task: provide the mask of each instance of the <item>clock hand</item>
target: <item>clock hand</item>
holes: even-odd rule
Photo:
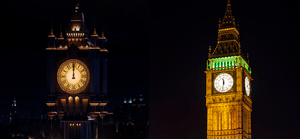
[[[74,68],[75,67],[74,63],[72,64],[73,70],[73,74],[72,79],[75,79]]]
[[[225,83],[224,79],[222,79],[223,82],[222,89],[222,91]]]

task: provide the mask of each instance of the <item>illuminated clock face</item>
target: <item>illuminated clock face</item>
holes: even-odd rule
[[[250,84],[249,79],[246,75],[245,80],[245,87],[246,95],[249,96],[250,94]]]
[[[219,74],[215,79],[214,82],[214,86],[216,90],[222,93],[229,91],[232,88],[233,84],[233,79],[231,75],[227,73],[223,73]]]
[[[57,75],[57,79],[58,83],[62,90],[63,90],[68,93],[75,94],[79,93],[85,90],[89,82],[90,75],[89,74],[89,70],[86,65],[86,64],[81,61],[77,59],[69,59],[61,64],[58,70]]]

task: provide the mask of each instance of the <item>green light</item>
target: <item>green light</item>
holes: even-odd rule
[[[232,56],[228,57],[222,57],[209,59],[207,65],[208,69],[216,70],[229,69],[240,67],[241,67],[245,68],[251,75],[251,69],[246,61],[240,56]]]

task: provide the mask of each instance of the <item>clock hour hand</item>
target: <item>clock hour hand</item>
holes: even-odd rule
[[[74,69],[75,65],[74,63],[72,64],[73,70],[73,74],[72,79],[75,79]]]

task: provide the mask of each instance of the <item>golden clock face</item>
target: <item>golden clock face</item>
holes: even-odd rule
[[[89,75],[89,70],[86,65],[86,64],[81,61],[77,59],[69,59],[61,64],[58,70],[57,75],[57,80],[59,85],[62,89],[63,90],[68,93],[75,94],[79,93],[85,90],[89,82],[90,74]]]

